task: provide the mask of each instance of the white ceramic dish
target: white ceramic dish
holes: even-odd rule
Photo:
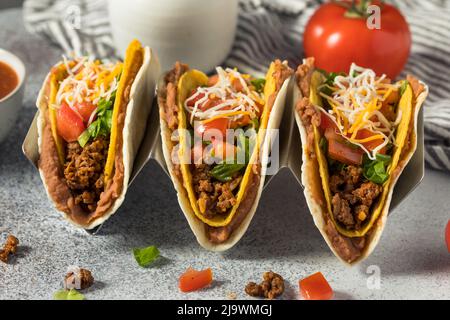
[[[9,94],[0,100],[0,143],[3,141],[15,124],[20,111],[22,107],[23,93],[24,93],[25,67],[21,60],[13,54],[0,48],[0,61],[5,63],[12,67],[12,68],[16,73],[19,79],[17,87]]]
[[[199,69],[206,72],[210,71],[225,60],[232,47],[237,26],[238,10],[238,0],[216,0],[212,1],[200,0],[125,0],[108,0],[108,6],[114,41],[119,53],[123,55],[127,45],[130,41],[136,38],[144,44],[153,47],[160,58],[162,70],[169,70],[177,60],[187,63],[190,67]]]

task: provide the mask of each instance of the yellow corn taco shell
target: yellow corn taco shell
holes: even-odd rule
[[[312,123],[304,123],[298,111],[295,112],[296,121],[300,132],[303,153],[302,176],[302,182],[307,203],[316,225],[330,248],[337,257],[345,263],[352,265],[361,261],[370,255],[379,241],[386,222],[393,192],[398,179],[417,148],[417,124],[419,111],[428,93],[428,87],[408,75],[408,84],[400,100],[398,107],[402,114],[401,120],[397,127],[395,139],[395,147],[391,163],[387,169],[389,177],[382,187],[382,191],[376,203],[373,205],[371,219],[356,230],[348,230],[340,226],[334,219],[332,212],[327,159],[319,146],[320,136],[318,128]],[[308,58],[299,68],[296,75],[297,85],[294,86],[294,100],[297,106],[304,104],[316,105],[320,103],[317,93],[317,87],[322,83],[321,74],[314,70],[314,59]],[[365,239],[357,245],[358,239]]]
[[[207,83],[209,77],[197,70],[189,70],[187,66],[177,63],[174,69],[164,76],[158,84],[158,101],[160,112],[162,142],[164,155],[168,169],[175,187],[181,208],[200,245],[209,250],[218,251],[223,251],[228,249],[238,242],[248,227],[257,208],[264,184],[268,158],[270,153],[270,142],[265,135],[268,129],[278,129],[283,112],[286,95],[292,72],[286,65],[278,61],[272,63],[266,76],[266,83],[264,89],[265,103],[255,148],[252,153],[250,163],[245,170],[236,199],[236,203],[228,213],[219,217],[208,218],[201,213],[198,206],[192,184],[192,179],[188,164],[174,164],[172,160],[174,152],[179,159],[191,155],[184,148],[186,138],[183,133],[185,131],[178,131],[179,135],[175,140],[173,134],[176,129],[186,129],[186,117],[183,106],[185,99],[192,90]],[[221,231],[227,230],[228,235],[224,241],[212,241],[208,235],[207,230],[212,228]],[[170,115],[169,108],[176,108],[177,114],[176,120]]]
[[[65,143],[56,131],[56,110],[51,107],[54,103],[59,84],[66,76],[66,69],[63,62],[57,64],[47,76],[38,96],[37,105],[39,111],[37,120],[38,132],[39,162],[38,162],[40,175],[49,198],[66,219],[77,226],[86,229],[93,229],[107,220],[110,216],[114,214],[123,202],[126,194],[134,160],[143,137],[151,107],[160,67],[156,55],[147,47],[143,48],[137,40],[130,43],[123,64],[120,64],[122,71],[117,90],[113,111],[108,150],[103,172],[104,176],[104,189],[96,205],[96,210],[92,212],[85,211],[75,200],[65,181],[63,164],[65,160]]]

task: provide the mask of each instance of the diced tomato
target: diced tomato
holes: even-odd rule
[[[346,143],[344,139],[335,133],[334,129],[328,128],[325,132],[325,136],[328,142],[328,156],[333,159],[342,163],[352,165],[361,165],[363,158],[363,151],[359,148],[354,148]]]
[[[213,98],[215,99],[209,99],[205,102],[199,106],[199,109],[203,111],[205,111],[209,109],[222,103],[222,100],[218,98]],[[226,106],[226,107],[221,108],[221,110],[225,110],[230,109],[230,106]]]
[[[57,130],[59,135],[67,142],[72,142],[77,141],[78,137],[83,133],[86,128],[83,122],[83,119],[64,102],[59,109],[57,113]]]
[[[216,129],[217,130],[222,134],[223,140],[226,138],[226,132],[228,128],[229,122],[230,121],[226,118],[219,118],[206,123],[202,123],[200,122],[195,124],[195,132],[198,136],[203,137],[206,132],[209,136],[214,134],[214,132],[208,130]]]
[[[205,270],[199,271],[189,268],[185,273],[180,276],[179,281],[179,289],[183,292],[187,292],[199,290],[211,284],[213,279],[213,274],[211,269],[209,268]]]
[[[191,99],[187,102],[187,106],[192,107],[194,106],[196,102],[203,98],[204,98],[205,94],[203,93],[199,93],[195,98]],[[192,91],[189,97],[192,97],[197,91],[196,89]]]
[[[322,112],[321,115],[321,122],[320,126],[324,131],[329,128],[331,128],[337,130],[337,127],[335,123],[326,115]]]
[[[93,104],[88,102],[84,102],[80,104],[75,104],[75,106],[74,106],[78,111],[81,116],[82,116],[83,120],[86,124],[88,123],[93,112],[96,108],[97,107]]]
[[[362,143],[363,146],[370,151],[372,151],[377,147],[383,143],[385,141],[382,139],[377,139],[371,141]],[[356,135],[356,139],[360,140],[361,139],[365,139],[370,137],[374,135],[374,133],[369,130],[365,129],[360,129]],[[380,150],[380,154],[385,154],[385,148],[384,148]]]
[[[321,272],[318,272],[310,276],[299,281],[299,284],[301,295],[305,300],[330,300],[333,296],[333,291],[331,287]]]
[[[448,252],[450,252],[450,220],[449,220],[446,227],[446,233],[445,235],[447,247],[448,248]]]
[[[234,89],[235,91],[239,92],[243,92],[244,90],[244,88],[241,82],[238,78],[236,78],[232,81],[231,85]]]
[[[207,86],[210,87],[215,86],[213,85],[217,84],[218,80],[219,80],[219,76],[217,75],[218,74],[214,75],[210,77],[209,77]]]
[[[244,127],[250,124],[251,122],[250,116],[247,115],[243,115],[243,116],[234,121],[230,122],[230,125],[229,125],[231,129],[239,128],[240,127]]]
[[[328,153],[329,157],[335,160],[345,164],[354,165],[362,165],[363,153],[359,148],[355,149],[347,145],[336,140],[328,140]]]

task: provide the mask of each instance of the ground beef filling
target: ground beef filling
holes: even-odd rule
[[[201,213],[203,213],[206,217],[211,218],[219,214],[226,214],[237,202],[235,194],[239,188],[240,183],[242,179],[242,174],[237,174],[230,182],[220,182],[211,177],[209,173],[212,168],[206,164],[197,164],[192,166],[192,180],[195,193],[196,191],[198,205]]]
[[[347,166],[330,177],[330,189],[332,193],[332,209],[334,218],[348,229],[357,229],[361,227],[363,223],[369,219],[372,206],[382,191],[382,187],[372,182],[365,180],[362,174],[362,169],[354,166]]]
[[[95,211],[101,194],[104,190],[104,176],[103,174],[107,157],[109,143],[108,139],[100,137],[86,144],[83,149],[78,142],[72,142],[67,144],[66,153],[66,157],[64,167],[64,175],[66,182],[74,197],[75,203],[90,213]]]

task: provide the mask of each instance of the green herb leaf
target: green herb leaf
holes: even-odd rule
[[[391,161],[391,156],[387,155],[378,154],[375,160],[371,160],[365,155],[364,159],[363,172],[364,177],[370,181],[380,185],[384,183],[390,177],[386,170]]]
[[[251,84],[254,86],[256,91],[260,93],[263,92],[266,81],[264,78],[261,78],[257,79],[251,80]]]
[[[216,179],[222,182],[228,182],[232,180],[232,176],[237,172],[238,172],[243,169],[247,165],[243,164],[222,163],[217,165],[209,172]]]
[[[54,295],[54,300],[85,300],[85,299],[84,295],[80,293],[76,290],[74,289],[70,289],[72,290],[63,290],[57,291]]]
[[[154,246],[148,246],[150,247],[143,248],[139,248],[133,249],[133,253],[136,260],[138,264],[142,267],[146,267],[153,263],[160,255],[160,253],[158,249]]]

